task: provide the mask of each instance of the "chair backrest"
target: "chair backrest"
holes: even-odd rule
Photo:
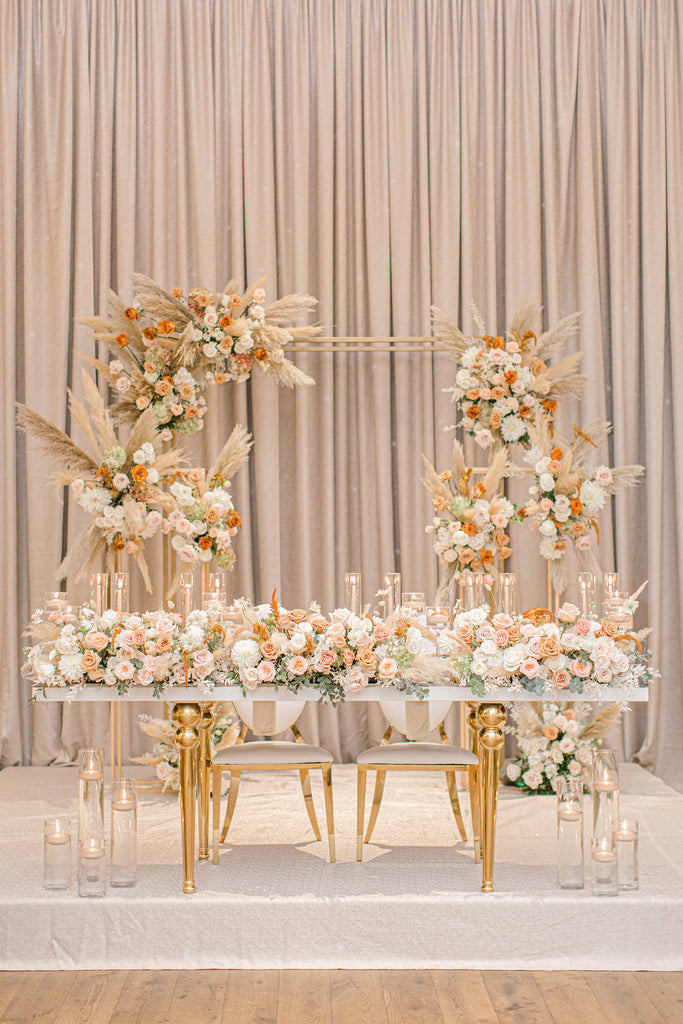
[[[388,722],[409,740],[426,741],[431,731],[440,725],[451,707],[452,701],[444,701],[412,700],[402,701],[379,701],[380,707]]]
[[[241,719],[252,731],[256,735],[264,735],[268,736],[279,733],[291,727],[296,721],[304,709],[306,702],[286,700],[274,701],[262,701],[242,700],[233,702],[234,708]]]

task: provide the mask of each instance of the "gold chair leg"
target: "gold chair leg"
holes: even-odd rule
[[[224,842],[231,823],[238,794],[241,772],[234,770],[230,772],[230,779],[227,808],[222,831],[220,837],[220,843]]]
[[[219,858],[220,807],[222,774],[220,766],[214,766],[212,770],[212,791],[213,813],[213,864],[219,864]]]
[[[362,861],[363,843],[363,832],[366,786],[367,770],[365,766],[357,765],[357,861]]]
[[[301,785],[308,814],[315,836],[316,840],[320,841],[321,837],[313,802],[309,772],[306,768],[300,770]]]
[[[478,767],[473,765],[468,768],[470,801],[473,828],[473,832],[475,863],[480,863],[481,859],[481,816],[480,783]]]
[[[451,804],[461,837],[466,843],[467,837],[458,797],[455,771],[447,771],[445,772]]]
[[[375,826],[383,794],[386,776],[386,771],[377,769],[376,777],[376,781],[372,807],[364,842],[368,843]]]
[[[333,806],[332,775],[332,767],[330,763],[322,767],[325,802],[327,825],[330,862],[333,863],[336,861],[336,853]]]

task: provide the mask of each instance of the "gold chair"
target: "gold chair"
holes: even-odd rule
[[[379,701],[380,706],[389,724],[380,745],[362,752],[357,759],[357,860],[362,861],[363,843],[368,843],[376,823],[383,794],[387,770],[421,770],[445,772],[451,804],[461,837],[467,839],[458,797],[455,772],[463,771],[468,773],[476,862],[480,861],[480,815],[478,758],[469,750],[451,745],[444,729],[443,721],[451,705],[452,701]],[[363,840],[367,773],[370,769],[377,772],[371,812],[366,833]],[[406,736],[407,742],[389,744],[394,728]],[[437,728],[441,743],[428,742],[429,733]]]
[[[321,837],[313,803],[309,773],[310,769],[321,769],[323,780],[330,861],[335,862],[335,845],[331,770],[332,755],[323,748],[305,744],[295,723],[305,706],[305,701],[246,701],[234,701],[234,708],[244,724],[235,745],[218,753],[212,763],[213,819],[213,862],[217,865],[219,844],[224,842],[230,826],[237,799],[242,771],[260,770],[275,771],[295,769],[299,771],[305,804],[316,839],[320,841]],[[257,735],[271,736],[290,728],[295,736],[295,741],[255,741],[243,743],[248,727]],[[230,772],[227,806],[222,831],[220,825],[221,776],[224,771]]]

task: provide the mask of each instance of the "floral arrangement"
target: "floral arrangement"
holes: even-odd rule
[[[231,477],[246,461],[252,442],[250,436],[239,424],[234,430],[207,476],[203,468],[178,473],[168,492],[174,506],[168,514],[166,530],[173,532],[171,544],[178,553],[181,562],[194,566],[199,562],[209,562],[213,557],[220,568],[230,571],[235,567],[235,556],[231,543],[241,525],[241,518],[235,507],[229,490]]]
[[[582,353],[569,354],[553,365],[552,357],[559,353],[566,341],[578,328],[578,314],[567,317],[539,338],[531,327],[540,317],[541,309],[537,302],[530,302],[518,313],[504,336],[492,336],[486,333],[480,314],[475,309],[475,316],[483,336],[466,337],[441,310],[433,309],[434,333],[450,347],[459,361],[454,385],[450,390],[462,416],[461,426],[483,448],[517,443],[529,446],[529,426],[539,414],[550,416],[557,410],[557,398],[569,395],[580,396],[586,379],[576,373]]]
[[[591,763],[593,752],[600,740],[618,722],[621,712],[620,707],[611,707],[602,711],[591,721],[594,705],[586,702],[565,703],[553,701],[511,704],[510,714],[514,724],[506,727],[506,732],[515,734],[520,754],[505,765],[503,780],[529,793],[550,794],[556,791],[558,777],[565,775],[579,777]]]
[[[510,538],[506,531],[509,524],[517,519],[516,506],[500,493],[500,484],[507,471],[506,451],[502,449],[494,459],[490,468],[482,481],[470,485],[471,469],[465,468],[463,447],[456,441],[453,447],[452,468],[439,474],[423,455],[426,471],[423,482],[432,495],[435,515],[425,531],[435,534],[433,546],[440,562],[448,568],[447,576],[437,595],[437,602],[444,600],[453,605],[455,582],[464,573],[495,573],[494,560],[496,555],[501,562],[511,556]]]
[[[563,443],[554,438],[548,418],[542,418],[530,428],[531,447],[525,458],[533,465],[534,481],[529,490],[531,500],[521,511],[522,516],[528,519],[541,536],[539,550],[542,557],[551,563],[552,582],[557,593],[562,594],[567,584],[565,556],[568,548],[590,558],[593,550],[593,540],[599,541],[598,515],[606,505],[609,496],[621,488],[635,485],[644,471],[644,467],[635,465],[612,469],[604,465],[590,470],[585,464],[587,457],[608,434],[611,425],[601,422],[591,423],[584,432],[575,426],[571,443]]]
[[[195,287],[186,297],[178,287],[169,292],[144,275],[134,275],[135,295],[132,306],[110,292],[108,317],[79,318],[79,322],[91,328],[95,338],[113,349],[116,357],[107,363],[88,357],[88,361],[104,375],[119,398],[112,410],[115,416],[134,423],[143,409],[152,408],[163,440],[170,440],[173,431],[188,435],[202,428],[206,409],[205,386],[248,380],[255,365],[285,386],[310,385],[315,382],[284,357],[284,348],[293,338],[286,326],[311,309],[316,300],[310,296],[289,295],[264,308],[265,294],[261,280],[243,294],[238,291],[236,282],[230,282],[222,293]],[[314,336],[318,327],[297,327],[298,336]]]
[[[179,768],[179,752],[175,742],[175,727],[169,719],[158,718],[142,713],[138,718],[139,727],[143,732],[156,740],[151,753],[131,758],[134,763],[154,766],[156,776],[162,783],[162,790],[178,791],[180,787]],[[212,758],[219,752],[235,743],[241,726],[231,713],[231,706],[228,702],[216,703],[214,710],[214,725],[210,735],[211,752]]]
[[[455,677],[461,684],[470,686],[474,694],[481,697],[501,686],[533,693],[540,697],[548,690],[564,690],[576,694],[598,695],[602,685],[628,688],[646,685],[654,676],[648,664],[649,652],[642,652],[640,639],[644,634],[620,634],[615,623],[582,617],[577,606],[566,603],[557,612],[557,621],[553,622],[551,613],[544,609],[529,610],[523,617],[496,613],[489,619],[489,608],[485,606],[456,614],[450,636],[453,646],[451,661]]]
[[[77,504],[92,516],[92,522],[72,543],[57,573],[57,579],[74,575],[76,579],[83,577],[98,558],[107,552],[111,564],[116,553],[124,551],[134,557],[149,591],[151,583],[143,549],[144,541],[155,535],[164,525],[163,511],[168,505],[168,499],[161,486],[163,478],[177,473],[183,463],[183,453],[178,450],[158,452],[155,420],[152,411],[142,413],[126,441],[119,439],[113,420],[93,382],[84,371],[83,382],[86,404],[81,403],[71,392],[68,397],[72,417],[85,433],[96,455],[90,456],[69,437],[38,414],[24,406],[17,407],[20,426],[33,434],[39,445],[62,468],[54,474],[57,486],[68,485]]]

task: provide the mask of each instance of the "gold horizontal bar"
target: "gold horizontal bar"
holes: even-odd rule
[[[423,337],[344,337],[311,339],[294,337],[292,341],[288,343],[287,350],[294,350],[298,352],[351,352],[355,353],[362,352],[402,351],[404,352],[449,351],[449,347],[437,338]]]

